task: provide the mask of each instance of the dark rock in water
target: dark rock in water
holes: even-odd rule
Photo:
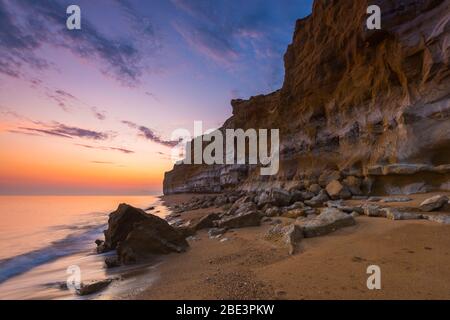
[[[78,295],[83,296],[89,295],[103,290],[110,285],[113,280],[111,279],[105,279],[105,280],[89,282],[90,283],[82,283],[80,288],[76,291]]]
[[[97,239],[96,241],[95,239],[95,244],[98,246],[102,245],[103,243],[104,245],[104,241],[99,239]]]
[[[148,207],[148,208],[144,210],[147,211],[151,211],[155,209],[155,207],[154,206],[150,206],[152,207]]]
[[[96,251],[99,254],[105,253],[106,252],[110,250],[106,247],[106,246],[104,241],[102,240],[97,239],[95,242],[97,246]]]
[[[118,256],[110,256],[105,258],[105,264],[107,268],[112,268],[119,267],[121,264]]]
[[[203,217],[196,223],[191,226],[196,231],[204,229],[211,228],[214,226],[214,221],[219,220],[220,218],[219,214],[215,213],[211,213]]]
[[[240,228],[256,226],[260,226],[262,216],[259,211],[250,211],[233,216],[222,219],[217,222],[217,226],[221,228]]]
[[[164,220],[156,216],[150,214],[146,214],[144,211],[122,203],[117,210],[110,214],[108,229],[105,232],[105,244],[108,248],[117,250],[119,260],[123,263],[133,263],[152,254],[166,254],[172,252],[183,252],[188,246],[188,245],[182,232],[171,226]]]

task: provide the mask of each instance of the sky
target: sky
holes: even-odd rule
[[[170,136],[175,129],[184,128],[193,131],[194,121],[202,121],[205,130],[219,127],[231,114],[230,100],[268,93],[280,88],[284,78],[283,55],[292,38],[296,20],[311,13],[312,0],[100,0],[93,1],[34,0],[0,0],[0,194],[161,194],[164,172],[172,169],[171,150],[174,144]],[[71,3],[81,7],[81,30],[68,30],[66,26],[66,9]]]

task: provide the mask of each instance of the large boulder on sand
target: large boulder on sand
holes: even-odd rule
[[[182,252],[189,246],[182,233],[175,228],[171,226],[164,220],[156,216],[150,214],[146,214],[143,210],[135,208],[126,204],[121,204],[115,212],[111,213],[108,224],[108,228],[105,232],[105,242],[110,249],[116,249],[118,254],[119,260],[123,263],[133,263],[147,256],[155,254],[166,254],[172,252]]]
[[[300,220],[295,223],[302,227],[303,233],[306,238],[320,236],[328,234],[337,230],[341,228],[355,225],[355,220],[352,216],[337,209],[333,208],[327,208],[322,211],[320,215],[312,219]]]
[[[448,196],[442,195],[438,195],[433,197],[426,200],[420,204],[420,210],[425,212],[429,212],[437,210],[441,208],[447,204],[449,200]]]

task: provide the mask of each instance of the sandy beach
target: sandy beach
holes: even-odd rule
[[[383,218],[361,216],[356,218],[356,226],[344,228],[326,236],[302,240],[296,255],[290,255],[285,247],[266,239],[265,235],[271,226],[268,221],[259,227],[230,230],[221,239],[210,239],[206,230],[200,231],[189,243],[190,247],[185,253],[167,255],[158,270],[159,278],[153,285],[142,292],[137,298],[142,299],[309,299],[450,299],[450,226],[423,220],[394,221]],[[369,265],[378,265],[382,269],[382,290],[368,290],[366,284],[368,276],[366,272]],[[182,218],[186,220],[197,219],[206,214],[220,210],[209,208],[182,213]],[[386,204],[386,206],[403,206],[417,207],[420,202],[433,194],[412,195],[413,202]],[[164,204],[171,206],[187,201],[192,195],[163,196]],[[346,203],[355,204],[362,201],[352,200]]]

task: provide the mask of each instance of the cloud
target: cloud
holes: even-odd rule
[[[133,129],[137,129],[139,134],[139,136],[156,143],[167,147],[173,147],[177,145],[179,141],[176,141],[164,140],[151,129],[147,127],[139,125],[133,122],[124,120],[123,119],[122,123]]]
[[[68,49],[74,54],[82,58],[100,60],[102,73],[111,75],[125,85],[132,86],[137,85],[142,74],[144,56],[139,49],[139,38],[113,39],[101,34],[87,18],[83,17],[82,30],[68,31],[65,26],[66,14],[66,7],[61,3],[49,0],[23,0],[16,2],[0,0],[0,72],[10,76],[19,77],[21,68],[25,65],[30,66],[35,69],[46,69],[51,65],[47,60],[38,57],[36,51],[46,44]],[[118,1],[125,13],[130,14],[134,12],[124,1]],[[152,35],[148,26],[145,32],[148,38]]]
[[[46,124],[39,127],[35,127],[23,126],[16,128],[23,132],[31,132],[60,137],[67,138],[78,138],[94,140],[106,140],[112,137],[112,133],[101,132],[97,131],[91,130],[70,126],[56,122],[53,124]]]
[[[118,151],[125,154],[134,154],[135,152],[131,150],[123,148],[106,146],[95,146],[83,144],[76,144],[74,145],[89,149],[94,149],[106,151],[110,150],[111,151]]]

